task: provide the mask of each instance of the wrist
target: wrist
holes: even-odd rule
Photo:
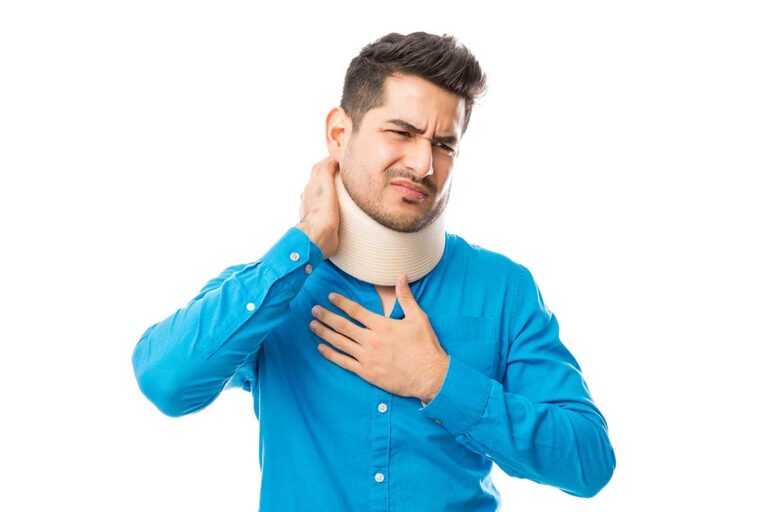
[[[449,364],[449,357],[446,353],[442,353],[434,366],[432,371],[427,374],[431,376],[427,380],[428,383],[424,392],[418,397],[422,402],[425,405],[432,401],[441,389],[446,376]]]
[[[321,251],[323,255],[323,259],[327,259],[328,253],[325,242],[326,238],[324,235],[312,227],[312,225],[305,221],[301,221],[294,227],[296,227],[304,232],[312,242],[316,244]]]

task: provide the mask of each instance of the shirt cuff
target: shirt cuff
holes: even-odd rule
[[[449,363],[446,375],[439,391],[430,402],[418,409],[431,419],[440,424],[455,436],[463,433],[481,418],[484,413],[491,392],[492,380],[488,377],[454,356],[449,355]]]
[[[258,260],[248,264],[237,274],[241,281],[248,281],[245,277],[250,274],[248,270],[261,263],[275,279],[281,279],[297,293],[301,289],[309,274],[323,262],[323,254],[319,247],[309,237],[305,232],[297,227],[293,226]],[[244,282],[246,286],[250,283]]]

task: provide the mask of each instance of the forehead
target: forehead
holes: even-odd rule
[[[422,129],[435,127],[438,134],[451,134],[459,137],[464,117],[464,109],[465,99],[434,84],[425,79],[411,75],[387,76],[384,85],[384,104],[368,112],[371,121],[378,124],[393,118],[403,119]]]

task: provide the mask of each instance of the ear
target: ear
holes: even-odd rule
[[[339,106],[332,108],[327,115],[326,120],[326,144],[329,154],[334,157],[337,161],[342,162],[344,152],[351,129],[351,120],[344,110]]]

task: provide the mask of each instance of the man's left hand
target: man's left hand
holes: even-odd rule
[[[425,312],[421,309],[412,294],[404,274],[396,283],[396,295],[404,313],[404,319],[392,319],[373,312],[354,301],[336,293],[329,294],[330,301],[353,319],[358,321],[363,327],[318,305],[313,306],[312,314],[317,318],[310,323],[310,328],[320,337],[349,356],[323,344],[318,345],[318,349],[324,357],[339,366],[356,374],[365,380],[387,391],[401,396],[416,397],[427,403],[438,393],[447,372],[449,356],[442,348]]]

